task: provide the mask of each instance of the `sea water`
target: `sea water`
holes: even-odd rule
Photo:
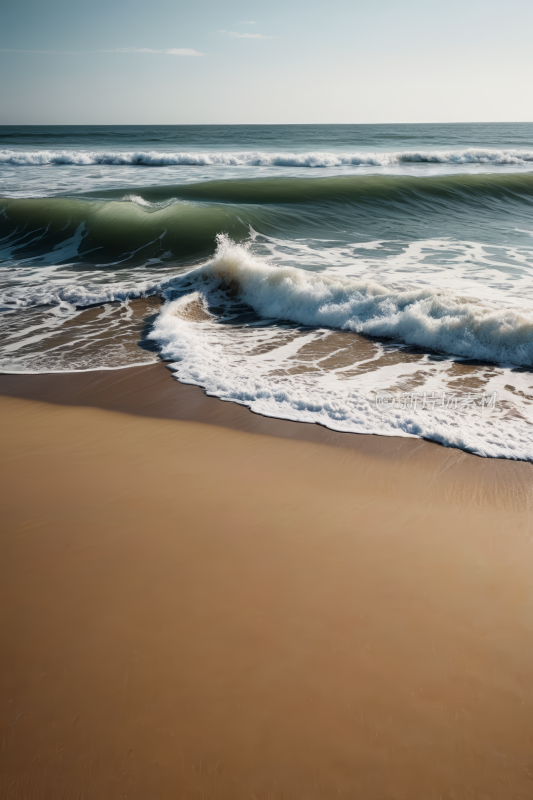
[[[323,424],[333,430],[426,438],[486,456],[533,459],[533,124],[280,126],[0,127],[0,370],[21,373],[114,369],[166,359],[179,380],[203,386],[209,394],[245,405],[264,415]]]

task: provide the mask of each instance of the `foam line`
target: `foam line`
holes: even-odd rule
[[[198,285],[202,283],[235,292],[263,318],[287,320],[315,327],[325,326],[380,337],[385,337],[452,355],[528,367],[533,366],[533,312],[529,306],[512,307],[461,295],[447,289],[432,287],[401,290],[373,282],[329,277],[293,267],[275,267],[251,253],[248,245],[237,245],[224,235],[219,235],[216,257],[196,272]]]
[[[411,163],[446,164],[487,164],[507,166],[533,164],[533,150],[509,149],[468,148],[463,150],[450,150],[420,151],[334,153],[317,151],[304,153],[276,153],[257,151],[231,152],[186,152],[164,153],[153,151],[32,150],[0,149],[0,164],[15,166],[67,165],[84,166],[100,165],[131,166],[260,166],[317,168],[351,166],[391,166]]]

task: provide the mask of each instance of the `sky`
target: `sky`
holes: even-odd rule
[[[155,0],[0,0],[0,124],[213,124],[533,121],[533,45],[533,2],[529,0],[365,0],[306,0],[269,0],[264,2]]]

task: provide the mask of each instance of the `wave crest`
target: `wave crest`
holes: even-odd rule
[[[409,289],[403,290],[370,282],[328,277],[294,267],[274,267],[251,253],[248,245],[236,244],[226,235],[219,235],[217,252],[214,259],[195,273],[197,278],[210,286],[237,294],[263,318],[290,321],[313,327],[328,327],[378,337],[394,339],[431,350],[462,357],[529,367],[533,365],[533,312],[528,308],[507,307],[459,295],[439,288]]]
[[[176,166],[235,166],[325,168],[351,166],[365,166],[386,167],[410,163],[447,164],[489,164],[497,166],[523,166],[533,163],[533,150],[512,149],[469,148],[461,150],[454,150],[338,153],[316,151],[304,153],[281,153],[256,151],[234,152],[186,152],[164,153],[153,151],[133,151],[47,150],[22,150],[0,149],[0,164],[14,166],[35,166],[58,165],[89,166],[97,165],[120,166],[149,166],[153,167]]]

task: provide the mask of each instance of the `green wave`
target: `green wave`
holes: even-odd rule
[[[46,199],[13,199],[0,201],[0,238],[4,240],[0,245],[0,250],[9,245],[11,256],[19,259],[38,257],[40,253],[49,252],[78,232],[81,238],[78,254],[79,258],[91,252],[91,260],[102,261],[137,253],[139,259],[156,258],[170,254],[179,258],[213,252],[217,233],[225,231],[238,241],[249,234],[249,225],[257,221],[253,214],[237,214],[230,207],[213,205],[200,207],[183,203],[177,203],[162,209],[150,211],[132,202],[75,200],[63,198]]]
[[[161,203],[173,198],[217,202],[245,204],[304,204],[329,202],[337,200],[359,202],[376,200],[384,202],[404,199],[431,198],[469,201],[473,199],[513,199],[531,202],[533,198],[533,174],[463,174],[458,175],[432,176],[381,176],[377,175],[316,178],[269,178],[214,181],[182,185],[161,186],[124,190],[111,190],[94,196],[114,198],[123,197],[128,194],[135,194],[152,203]]]
[[[505,216],[525,224],[530,221],[533,207],[533,174],[479,175],[460,174],[437,177],[396,176],[362,176],[323,178],[280,178],[215,181],[186,185],[105,191],[98,199],[93,195],[32,199],[3,199],[0,205],[0,260],[38,258],[44,254],[52,257],[56,249],[76,235],[79,240],[75,253],[57,254],[58,262],[87,262],[87,255],[95,266],[117,262],[133,264],[164,258],[189,263],[213,253],[217,234],[226,233],[236,242],[249,236],[250,227],[263,234],[284,237],[327,236],[336,231],[339,235],[356,230],[370,238],[394,238],[400,234],[415,238],[426,235],[431,214],[433,231],[442,236],[468,237],[475,235],[490,239],[490,232]]]

